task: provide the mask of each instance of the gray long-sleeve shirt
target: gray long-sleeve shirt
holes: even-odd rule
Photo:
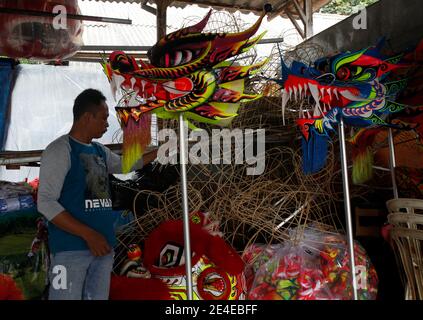
[[[52,220],[58,214],[66,210],[58,201],[60,197],[65,178],[71,166],[71,147],[69,143],[69,138],[79,143],[84,144],[67,135],[63,135],[49,144],[42,154],[41,161],[39,182],[38,197],[37,203],[39,212],[45,216],[48,220]],[[107,147],[100,145],[103,149],[106,155],[108,173],[121,173],[122,169],[121,156],[114,153]],[[143,166],[142,159],[132,167],[137,170]]]

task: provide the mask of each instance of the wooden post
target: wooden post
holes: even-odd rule
[[[166,15],[167,11],[167,7],[174,1],[172,0],[158,0],[157,2],[156,0],[157,8],[156,20],[157,32],[157,41],[158,41],[163,37],[166,35],[167,18]]]
[[[304,0],[304,9],[306,18],[305,29],[305,34],[306,38],[308,38],[312,37],[314,33],[313,28],[313,15],[312,0]]]
[[[156,3],[157,7],[156,12],[156,26],[157,42],[167,34],[167,7],[174,1],[172,0],[157,0]],[[160,130],[162,129],[164,124],[163,125],[163,121],[165,120],[156,118],[157,120],[157,129]]]

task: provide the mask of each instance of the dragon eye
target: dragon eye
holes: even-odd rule
[[[348,80],[350,78],[351,74],[350,70],[346,67],[341,67],[337,72],[337,78],[341,80]]]
[[[201,53],[202,52],[201,48],[193,51],[188,49],[183,49],[181,50],[177,50],[173,52],[167,53],[164,56],[164,66],[167,67],[175,67],[177,66],[186,64],[197,58]]]

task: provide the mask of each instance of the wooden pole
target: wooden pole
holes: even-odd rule
[[[167,15],[167,7],[174,1],[172,0],[158,0],[160,1],[156,1],[157,7],[156,21],[157,29],[157,41],[158,41],[166,35],[167,31],[167,18],[166,13]]]
[[[305,32],[306,38],[308,38],[312,37],[314,33],[313,26],[313,15],[312,0],[304,0],[305,13],[306,19],[305,28]]]

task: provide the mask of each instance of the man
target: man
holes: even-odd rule
[[[108,178],[108,173],[121,173],[121,157],[113,153],[107,147],[91,140],[100,138],[107,131],[109,114],[105,96],[95,89],[87,89],[76,98],[73,109],[74,121],[69,134],[62,136],[51,143],[42,154],[38,196],[38,209],[49,221],[49,244],[52,255],[51,266],[49,300],[55,300],[108,299],[109,289],[114,253],[113,248],[116,242],[113,226],[114,220]],[[158,152],[154,151],[146,154],[133,169],[137,169],[155,159]]]

